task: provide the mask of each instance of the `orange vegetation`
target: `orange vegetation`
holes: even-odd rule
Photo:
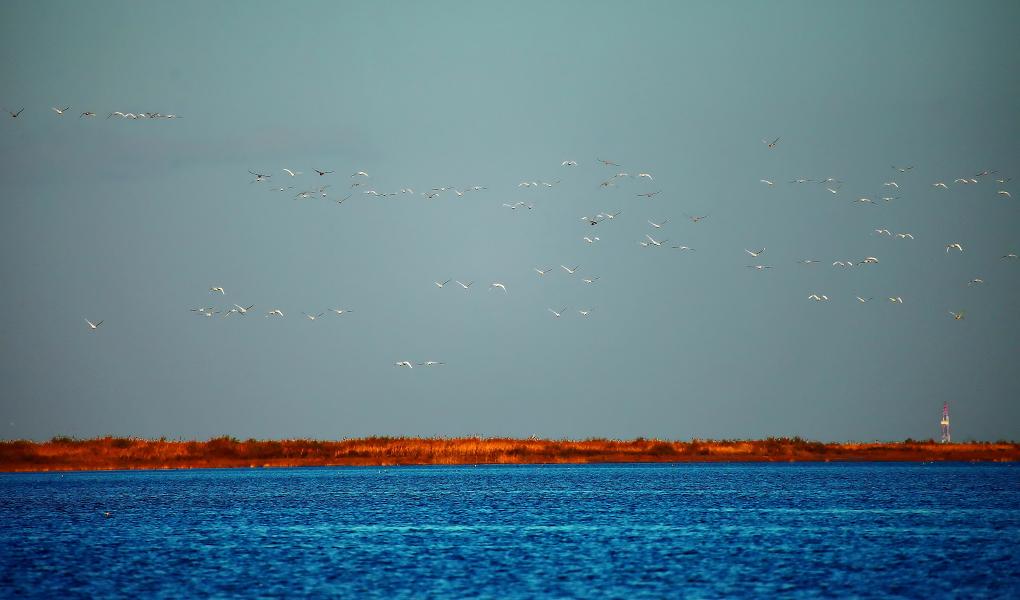
[[[793,438],[680,442],[640,438],[628,441],[592,439],[582,441],[492,438],[400,438],[378,437],[337,441],[297,440],[263,441],[220,437],[205,441],[175,441],[109,437],[83,440],[61,437],[40,443],[28,441],[0,441],[0,471],[88,470],[311,466],[343,465],[348,466],[445,464],[521,464],[564,463],[804,461],[1015,461],[1020,459],[1020,444],[1007,442],[952,444],[938,444],[929,440],[886,443],[822,443]]]

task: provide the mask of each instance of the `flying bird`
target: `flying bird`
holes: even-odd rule
[[[553,314],[555,318],[559,318],[561,317],[563,312],[565,312],[566,308],[566,307],[562,308],[558,312],[550,308],[547,310]]]
[[[975,278],[968,282],[968,286],[979,285],[983,284],[985,283],[983,279],[979,278]]]
[[[873,231],[877,234],[882,235],[886,235],[891,237],[892,235],[891,231],[887,229],[876,229]]]
[[[648,192],[636,194],[636,196],[641,197],[651,198],[659,194],[663,190],[657,190],[659,191],[652,192]]]
[[[569,268],[564,265],[560,264],[561,268],[565,270],[567,273],[572,275],[576,273],[576,272],[579,268],[579,266],[575,266],[573,269]]]
[[[860,296],[856,296],[856,299],[861,303],[865,303],[873,299],[873,297],[864,298]]]
[[[350,312],[354,312],[350,309],[340,308],[331,309],[331,311],[335,313],[339,316],[341,316],[346,313]]]
[[[590,276],[582,279],[583,283],[591,285],[592,284],[600,278],[597,276]]]
[[[653,222],[650,220],[647,221],[649,225],[650,225],[654,228],[658,229],[668,222],[668,218],[664,218],[661,223],[657,223]]]
[[[915,167],[913,166],[902,167],[892,166],[893,169],[899,171],[897,172],[905,173],[913,169]]]
[[[914,236],[910,233],[897,233],[896,236],[897,237],[901,239],[909,239],[913,240]]]
[[[681,245],[677,246],[672,246],[673,249],[677,249],[683,251],[695,251],[695,249],[685,245]]]
[[[211,292],[218,292],[222,295],[225,295],[225,291],[223,287],[217,287],[212,287],[208,290]]]
[[[286,173],[292,177],[302,174],[302,172],[295,172],[288,168],[285,168],[281,170]]]
[[[323,311],[315,315],[302,312],[303,315],[310,320],[313,321],[320,317],[324,315]]]
[[[543,269],[535,268],[532,269],[541,276],[545,276],[551,269],[553,267],[547,267]]]
[[[944,189],[948,189],[948,186],[943,182],[938,182],[933,184],[933,187],[940,187]]]
[[[323,176],[326,174],[330,174],[335,172],[333,171],[323,171],[316,169],[312,168],[319,176]]]
[[[248,311],[250,311],[254,306],[255,305],[251,305],[248,307],[243,307],[239,305],[235,304],[234,305],[236,308],[235,312],[242,315],[246,315]]]
[[[653,176],[651,174],[647,173],[639,173],[637,177],[640,178],[647,178],[650,180],[654,180]]]
[[[770,186],[774,186],[774,182],[770,180],[762,179],[760,179],[760,182],[764,183]]]
[[[1017,259],[1018,255],[1015,253],[1010,252],[1006,255],[1003,256],[999,259]]]
[[[812,264],[819,263],[820,261],[813,259],[803,259],[798,261],[799,264]]]
[[[437,361],[433,361],[429,360],[431,361],[420,362],[422,363],[416,363],[420,366],[424,366],[428,367],[433,366],[438,366],[445,365],[445,363],[443,362]]]
[[[953,317],[956,320],[963,320],[965,315],[965,311],[962,310],[958,312],[950,311],[948,311]]]
[[[648,239],[648,243],[657,247],[660,247],[665,242],[669,240],[664,239],[660,241],[656,241],[653,237],[645,233],[645,237]]]
[[[442,288],[448,283],[452,280],[449,279],[443,282],[435,281],[434,280],[434,284],[439,288]]]
[[[103,322],[103,320],[97,321],[99,322],[93,323],[87,319],[85,319],[86,322],[90,331],[96,331],[98,328]]]
[[[596,159],[605,166],[621,166],[616,163],[611,161],[598,158]]]
[[[1000,190],[996,193],[999,195],[1002,195],[1008,197],[1006,198],[1011,198],[1011,196],[1009,192],[1005,190]]]
[[[494,282],[490,284],[490,291],[493,289],[498,288],[502,289],[504,292],[508,294],[508,291],[504,283],[498,282]]]
[[[283,312],[279,309],[274,309],[270,311],[264,316],[268,317],[275,316],[282,317],[284,316]]]
[[[578,165],[577,161],[571,160],[566,160],[561,163],[561,166],[576,166]]]
[[[79,118],[88,117],[95,117],[97,113],[89,111],[86,111],[81,113]]]
[[[369,177],[369,176],[366,172],[362,171],[359,171],[354,174],[351,175],[351,177],[355,177],[359,176],[364,177]]]
[[[16,118],[23,112],[24,108],[23,106],[23,108],[19,110],[16,112],[11,111],[7,109],[3,109],[9,114],[11,118]]]
[[[829,299],[830,298],[826,295],[819,295],[816,293],[814,293],[807,297],[815,301],[828,301]]]
[[[955,248],[961,252],[963,252],[963,249],[961,244],[957,242],[958,243],[953,243],[947,244],[946,249],[947,254],[948,254],[950,250]]]
[[[763,144],[765,144],[769,149],[774,148],[780,139],[779,137],[776,138],[770,142],[765,139],[761,140]]]
[[[898,189],[899,187],[898,183],[894,181],[889,181],[891,182],[885,182],[884,181],[883,186],[888,187],[894,187]]]
[[[406,361],[401,361],[394,363],[394,366],[399,367],[413,368],[413,364],[411,362],[404,360]]]
[[[902,304],[903,302],[902,298],[900,297],[889,297],[888,300],[893,303]]]
[[[872,257],[867,257],[863,260],[858,264],[878,264],[879,262],[878,258]]]
[[[751,268],[755,269],[759,271],[763,271],[766,269],[771,269],[772,267],[773,266],[765,265],[747,265],[747,268]]]
[[[766,249],[764,246],[761,250],[753,251],[749,250],[745,248],[745,252],[751,256],[753,257],[757,257],[764,253]]]
[[[56,114],[61,116],[64,115],[65,111],[69,110],[70,106],[62,108],[52,107],[51,106],[51,110],[55,112]]]
[[[587,243],[592,244],[600,240],[600,238],[596,236],[593,237],[585,236],[584,235],[583,240]]]

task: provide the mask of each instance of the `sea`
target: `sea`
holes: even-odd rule
[[[0,596],[50,598],[82,597],[183,598],[230,597],[447,598],[1020,598],[1020,467],[1012,464],[906,463],[747,463],[743,464],[676,464],[342,467],[0,474]]]

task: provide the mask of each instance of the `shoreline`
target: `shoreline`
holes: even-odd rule
[[[1012,442],[945,444],[926,441],[859,443],[822,443],[793,438],[772,438],[761,440],[693,440],[687,442],[638,438],[634,440],[558,440],[495,438],[404,438],[374,437],[333,441],[311,440],[239,440],[225,436],[204,441],[179,441],[107,437],[88,439],[55,438],[44,443],[21,440],[0,441],[0,472],[21,472],[214,469],[231,468],[354,467],[454,465],[520,465],[682,463],[879,462],[1020,462],[1020,444]]]

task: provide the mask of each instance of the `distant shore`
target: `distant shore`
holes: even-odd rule
[[[106,437],[89,439],[55,438],[46,442],[0,441],[0,472],[126,470],[131,469],[246,468],[257,467],[440,465],[490,464],[666,463],[675,462],[846,462],[890,461],[909,462],[944,461],[1011,462],[1020,460],[1020,444],[1013,442],[941,444],[929,440],[882,443],[822,443],[793,438],[772,438],[761,440],[696,440],[685,442],[638,438],[627,441],[601,439],[559,440],[491,438],[400,438],[378,437],[332,441],[306,440],[239,440],[225,436],[204,441],[180,441]]]

